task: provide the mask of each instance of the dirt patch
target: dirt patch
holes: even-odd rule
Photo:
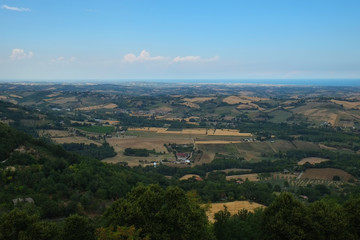
[[[264,205],[253,202],[245,201],[233,201],[235,202],[217,203],[212,203],[210,207],[209,211],[207,211],[207,215],[210,222],[214,222],[214,214],[218,212],[224,210],[224,206],[226,206],[231,215],[237,214],[240,210],[244,209],[252,212],[256,209],[258,208],[265,207]]]
[[[352,175],[340,169],[330,168],[309,168],[311,169],[306,169],[306,171],[301,175],[301,179],[317,179],[332,180],[334,176],[339,176],[342,181],[347,181],[351,179],[356,179]]]
[[[329,159],[322,158],[312,157],[307,157],[309,158],[304,158],[298,162],[298,165],[303,165],[308,162],[309,163],[313,165],[323,162],[329,161]]]

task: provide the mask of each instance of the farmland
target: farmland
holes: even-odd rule
[[[98,133],[111,133],[114,129],[114,127],[112,126],[80,126],[75,128],[78,128],[76,129],[82,130],[87,132]]]
[[[114,155],[108,155],[99,161],[146,174],[164,176],[173,184],[177,184],[187,190],[197,189],[203,202],[217,202],[227,200],[249,200],[267,203],[272,200],[271,193],[290,191],[297,195],[309,196],[309,202],[331,193],[337,196],[357,185],[360,174],[359,154],[360,144],[360,111],[357,107],[358,89],[343,89],[336,92],[332,89],[307,87],[299,88],[264,86],[218,85],[184,86],[162,85],[160,91],[157,85],[146,84],[142,87],[128,85],[119,87],[115,85],[73,86],[69,87],[65,85],[28,87],[13,85],[1,94],[2,105],[0,105],[1,121],[57,144],[72,144],[69,148],[83,147],[83,149],[97,151],[104,145]],[[136,152],[147,152],[143,155],[126,154],[126,149]],[[243,190],[257,188],[262,190]]]
[[[222,210],[224,210],[224,206],[226,206],[231,215],[238,213],[238,211],[245,209],[246,210],[250,211],[254,211],[255,209],[264,207],[264,205],[253,202],[245,201],[234,201],[234,202],[214,203],[211,204],[209,209],[207,212],[207,214],[209,221],[214,222],[214,214]]]
[[[312,169],[308,169],[301,175],[301,179],[316,179],[329,180],[333,180],[334,176],[339,176],[341,180],[346,181],[350,180],[355,178],[350,174],[340,169],[326,168],[310,168]]]

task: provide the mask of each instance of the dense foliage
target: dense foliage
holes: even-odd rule
[[[113,147],[111,147],[108,143],[104,142],[101,146],[97,146],[97,145],[92,143],[88,145],[87,145],[83,143],[66,143],[62,145],[66,151],[72,152],[81,155],[94,158],[100,160],[111,157],[115,156],[116,154]]]

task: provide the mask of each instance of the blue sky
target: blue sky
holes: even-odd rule
[[[85,80],[89,79],[106,80],[158,79],[328,79],[346,78],[351,79],[360,78],[360,0],[333,1],[329,0],[255,0],[251,1],[173,0],[160,1],[146,0],[106,0],[100,1],[84,0],[0,0],[0,80]]]

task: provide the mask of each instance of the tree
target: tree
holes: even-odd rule
[[[334,240],[349,239],[348,227],[348,223],[347,218],[343,209],[340,205],[330,201],[326,200],[322,200],[312,203],[309,207],[309,214],[311,221],[312,230],[311,231],[311,239],[326,240]]]
[[[212,236],[209,230],[209,226],[205,212],[199,205],[193,196],[185,194],[184,191],[177,187],[170,187],[165,190],[158,185],[150,185],[148,186],[139,186],[135,188],[124,198],[117,201],[109,208],[105,214],[105,218],[108,226],[135,226],[136,229],[141,229],[141,238],[149,235],[151,239],[171,239],[175,240],[190,239],[211,239]]]
[[[142,238],[140,236],[140,230],[138,230],[133,226],[128,227],[124,227],[118,226],[114,231],[112,226],[110,226],[106,228],[103,227],[96,229],[96,232],[97,240],[145,240],[149,240],[149,238],[148,237]]]
[[[65,219],[62,236],[64,240],[93,240],[94,238],[94,231],[95,229],[93,225],[89,220],[88,218],[74,214],[76,215],[72,215]]]
[[[262,209],[256,209],[253,213],[246,210],[241,210],[236,214],[231,217],[230,213],[225,206],[223,210],[215,214],[214,232],[217,239],[247,240],[260,239],[261,229],[261,225],[262,219],[264,214]]]
[[[349,221],[350,229],[353,234],[357,237],[357,240],[360,236],[360,198],[354,198],[347,200],[344,204],[344,209]]]
[[[310,222],[309,217],[303,204],[297,200],[296,201],[291,193],[283,193],[277,197],[273,203],[264,211],[264,218],[262,227],[263,229],[263,239],[285,239],[294,240],[307,239],[307,233],[309,229]]]
[[[15,208],[15,209],[8,213],[3,215],[0,220],[0,240],[17,240],[22,238],[25,234],[24,234],[28,229],[31,225],[39,220],[39,217],[36,215],[30,215],[26,212],[22,210]]]

